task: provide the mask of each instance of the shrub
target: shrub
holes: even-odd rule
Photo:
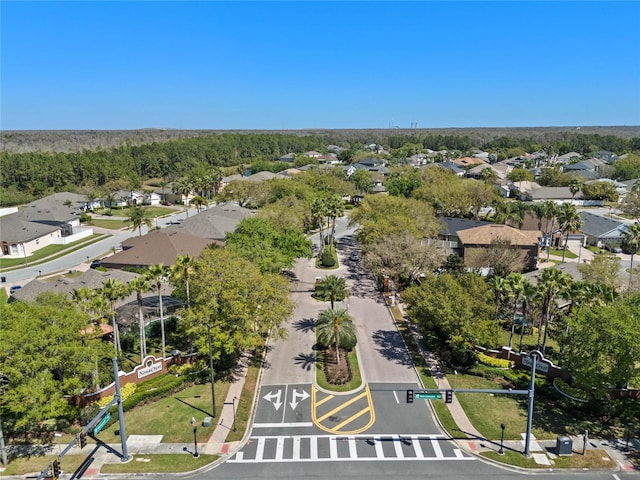
[[[483,364],[491,367],[507,369],[512,368],[515,362],[509,360],[496,358],[487,355],[482,353],[478,353],[477,357],[479,362]]]
[[[91,222],[92,218],[92,217],[90,214],[86,213],[83,212],[79,217],[80,222],[84,223],[88,223]]]
[[[321,260],[321,262],[322,266],[327,267],[331,267],[335,266],[336,262],[334,257],[332,253],[328,250],[325,250],[322,255]]]
[[[125,400],[133,395],[136,390],[137,386],[135,383],[129,383],[125,385],[120,389],[122,399]],[[104,408],[113,400],[114,396],[113,395],[102,398],[96,402],[99,408]]]

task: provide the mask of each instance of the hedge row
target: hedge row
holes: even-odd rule
[[[478,353],[477,356],[479,362],[483,364],[491,367],[509,369],[514,366],[514,362],[509,360],[496,358],[487,355],[483,353]]]

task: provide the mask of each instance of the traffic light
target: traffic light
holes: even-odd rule
[[[445,395],[445,402],[448,404],[452,403],[453,399],[453,390],[446,390]]]
[[[52,475],[52,480],[57,480],[59,477],[61,472],[60,469],[60,464],[58,459],[54,459],[51,465]]]
[[[414,399],[414,390],[412,389],[407,389],[406,392],[406,403],[413,403]]]
[[[81,449],[85,447],[87,443],[86,436],[86,434],[84,433],[80,433],[79,438],[79,444]]]

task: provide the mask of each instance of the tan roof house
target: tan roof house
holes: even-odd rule
[[[539,231],[523,231],[506,225],[492,224],[458,231],[458,236],[462,245],[465,264],[469,267],[483,269],[493,267],[492,262],[501,249],[511,249],[518,252],[518,256],[514,261],[511,269],[515,271],[528,271],[536,268],[538,259],[539,243],[543,233]]]
[[[459,166],[466,168],[472,167],[478,165],[486,164],[487,162],[479,158],[475,157],[461,157],[463,158],[454,159],[453,162],[454,163]]]
[[[154,231],[140,237],[132,237],[122,243],[123,250],[107,258],[103,259],[102,266],[115,269],[130,268],[138,268],[161,264],[165,266],[171,266],[175,264],[177,256],[187,254],[196,258],[207,246],[213,243],[210,239],[164,229]]]

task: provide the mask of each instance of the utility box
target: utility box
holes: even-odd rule
[[[202,427],[210,427],[212,423],[212,417],[207,416],[203,418]]]
[[[572,455],[572,441],[570,437],[564,436],[558,436],[556,443],[556,455]]]

